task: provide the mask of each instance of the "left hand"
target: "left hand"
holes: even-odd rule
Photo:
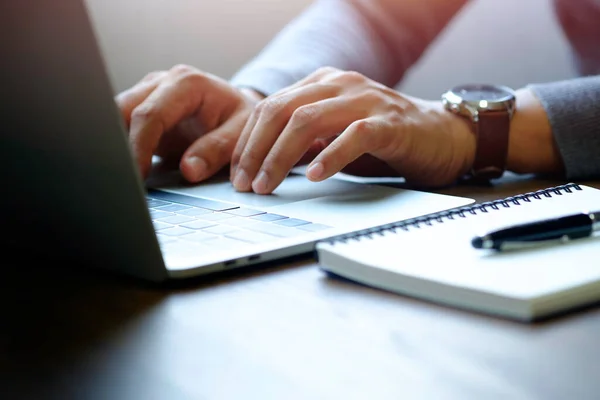
[[[283,180],[292,168],[300,162],[312,160],[307,169],[307,177],[314,181],[321,181],[357,163],[364,169],[361,174],[387,173],[391,170],[405,178],[408,182],[424,186],[438,186],[452,183],[470,169],[475,154],[475,138],[466,122],[443,108],[441,102],[423,100],[407,96],[354,72],[346,72],[330,68],[323,68],[304,79],[260,102],[251,115],[236,145],[231,162],[231,177],[234,187],[239,191],[251,191],[263,194],[271,193]]]
[[[167,164],[178,163],[183,177],[190,182],[199,182],[212,176],[230,162],[230,158],[238,138],[254,107],[264,96],[250,90],[237,88],[219,77],[187,65],[177,65],[167,71],[159,71],[149,74],[132,87],[118,94],[115,99],[128,130],[130,146],[142,176],[146,178],[151,170],[153,156],[158,154]]]

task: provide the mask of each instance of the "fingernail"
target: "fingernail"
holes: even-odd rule
[[[321,162],[317,162],[317,163],[310,165],[308,169],[307,170],[307,177],[311,180],[320,180],[324,173],[324,166]]]
[[[265,193],[268,189],[268,178],[267,174],[263,171],[260,171],[260,172],[254,181],[253,180],[252,187],[253,191],[257,193]]]
[[[197,180],[204,178],[208,171],[208,166],[205,160],[199,157],[195,156],[191,156],[186,159],[186,163],[193,176],[194,179]]]
[[[250,182],[247,173],[242,169],[238,169],[236,173],[235,178],[233,182],[233,185],[237,190],[242,191],[246,191],[250,189]]]

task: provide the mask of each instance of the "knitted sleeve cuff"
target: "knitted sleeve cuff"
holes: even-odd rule
[[[537,84],[532,84],[528,86],[535,94],[541,102],[548,116],[552,131],[564,163],[567,179],[585,179],[596,178],[600,176],[600,76],[591,76],[549,83]]]

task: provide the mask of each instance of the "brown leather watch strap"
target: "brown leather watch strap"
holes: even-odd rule
[[[480,112],[478,122],[473,122],[473,127],[477,138],[476,153],[473,165],[471,171],[473,177],[485,179],[492,179],[500,177],[505,172],[508,149],[508,144],[510,124],[510,113],[506,110],[500,110],[496,111],[490,111]]]

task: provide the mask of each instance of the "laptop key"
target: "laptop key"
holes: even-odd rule
[[[257,215],[266,214],[264,213],[266,212],[257,210],[240,207],[240,208],[225,211],[225,213],[231,214],[236,216],[245,217],[255,216]]]
[[[222,225],[226,225],[238,227],[246,227],[257,223],[257,221],[244,217],[234,217],[232,218],[225,219],[221,221],[220,221]]]
[[[169,204],[165,206],[153,207],[156,209],[160,211],[175,212],[191,208],[193,207],[181,204]]]
[[[189,229],[177,226],[174,226],[176,227],[161,230],[160,232],[162,235],[173,236],[181,236],[191,234],[195,232],[194,230]]]
[[[165,218],[165,217],[174,216],[175,214],[170,212],[160,211],[151,209],[150,212],[152,219]]]
[[[157,234],[156,236],[160,246],[161,246],[161,248],[167,244],[170,243],[177,241],[178,240],[174,237],[172,237],[160,234]]]
[[[178,225],[189,222],[195,221],[196,220],[192,217],[185,216],[181,215],[175,215],[171,216],[162,218],[156,218],[154,219],[160,222],[163,222],[174,225]]]
[[[278,225],[272,223],[258,222],[254,222],[254,223],[245,227],[246,229],[274,236],[281,237],[292,237],[304,234],[308,232],[299,230],[293,227],[289,227]]]
[[[182,210],[176,212],[176,214],[190,216],[194,217],[199,215],[208,214],[212,213],[212,211],[207,209],[196,207],[192,207]]]
[[[181,226],[189,229],[198,230],[207,228],[218,225],[217,224],[217,223],[209,221],[199,220],[194,220],[194,221],[181,224]]]
[[[147,199],[147,204],[149,208],[164,206],[171,204],[171,203],[164,201],[148,198]]]
[[[279,225],[290,227],[296,227],[301,225],[305,225],[310,223],[309,221],[293,218],[290,218],[286,219],[275,221],[272,223]]]
[[[207,221],[218,221],[236,217],[233,215],[222,212],[215,212],[213,213],[198,216],[198,219],[201,219]]]
[[[330,229],[333,227],[327,225],[315,223],[311,223],[309,224],[297,226],[297,230],[298,229],[310,232],[314,232]]]
[[[195,242],[206,243],[208,242],[219,238],[219,236],[203,232],[204,231],[197,231],[197,232],[187,235],[182,236],[180,240],[187,241],[191,241]]]
[[[159,231],[165,229],[174,227],[173,226],[173,225],[166,223],[158,221],[153,221],[153,224],[155,231]]]
[[[217,235],[224,235],[231,232],[238,230],[238,228],[234,226],[224,225],[216,225],[203,229],[203,232],[211,233]]]
[[[225,237],[239,240],[244,241],[250,243],[264,243],[271,242],[277,238],[271,235],[264,234],[259,232],[243,230],[237,230],[239,231],[232,232],[225,235]]]
[[[258,221],[269,222],[278,220],[287,219],[288,217],[282,215],[267,213],[265,214],[258,215],[256,216],[252,216],[251,218]]]

